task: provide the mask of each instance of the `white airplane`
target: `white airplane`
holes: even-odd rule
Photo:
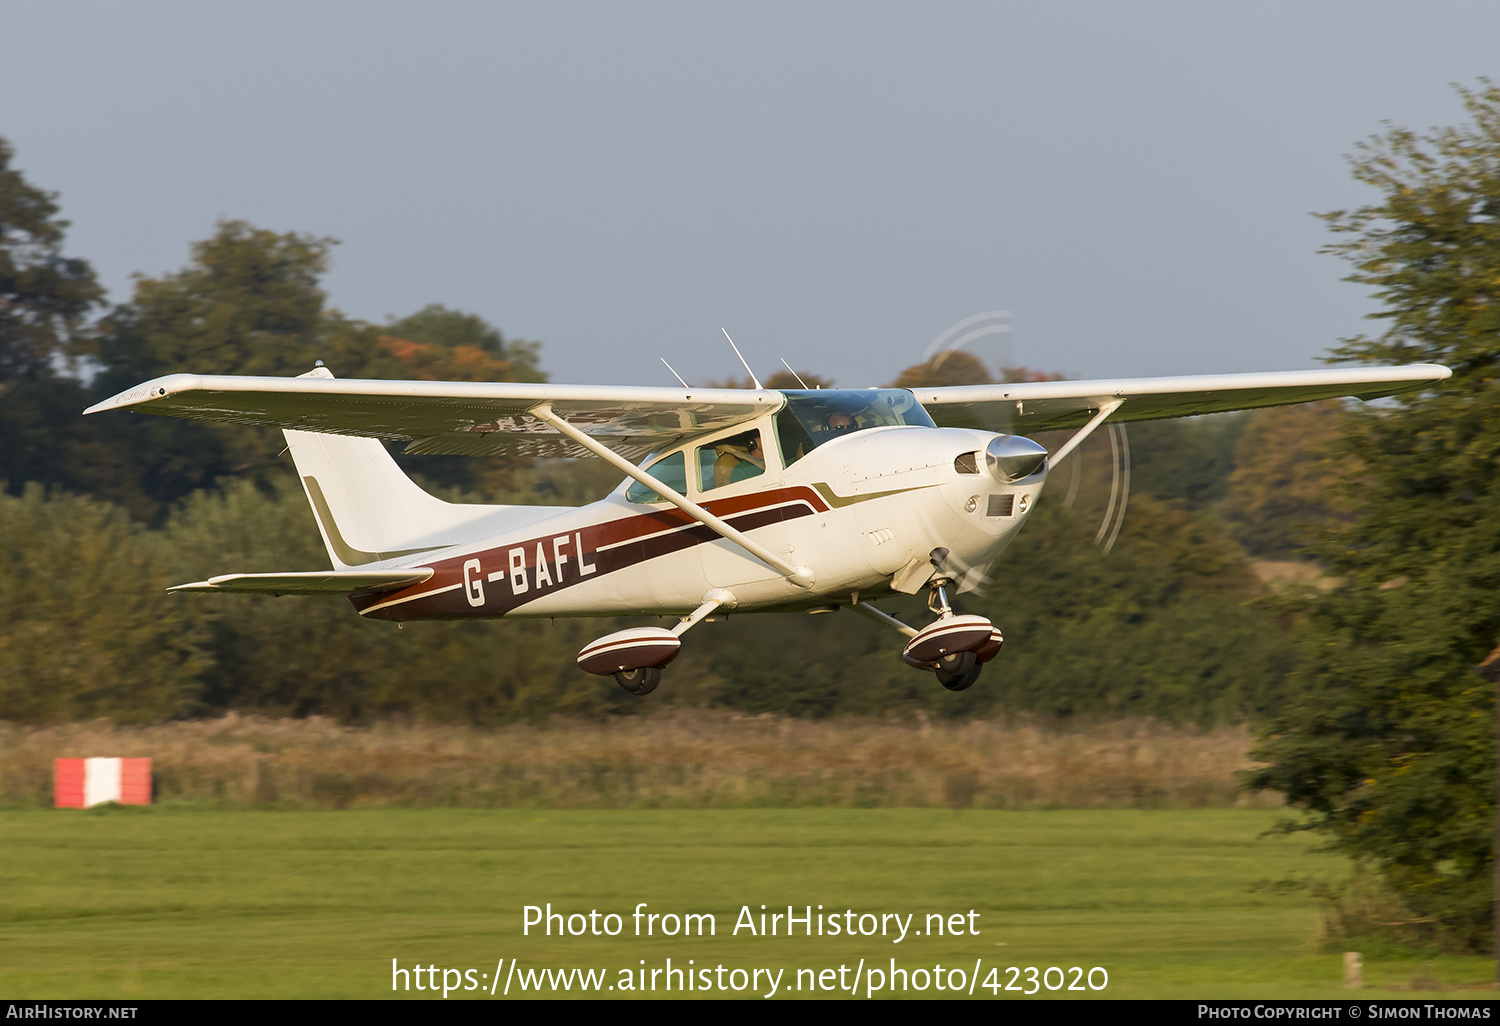
[[[118,410],[282,428],[335,570],[230,574],[179,586],[171,591],[347,595],[361,616],[397,621],[464,618],[665,615],[682,618],[672,629],[632,628],[601,637],[579,652],[578,664],[640,696],[653,691],[687,630],[715,612],[835,611],[843,604],[906,635],[903,658],[954,691],[970,687],[1004,640],[986,618],[954,613],[951,596],[975,587],[1034,510],[1050,472],[1101,424],[1249,409],[1351,396],[1368,400],[1416,389],[1451,376],[1437,365],[1203,376],[862,390],[703,389],[338,379],[320,365],[297,378],[172,374],[143,383],[84,412]],[[381,440],[407,441],[406,453],[599,457],[627,476],[610,496],[581,507],[453,504],[426,493],[400,470]],[[926,589],[935,620],[920,630],[876,608],[873,599]],[[1010,422],[1026,433],[1077,428],[1052,454],[1025,435],[984,429]]]

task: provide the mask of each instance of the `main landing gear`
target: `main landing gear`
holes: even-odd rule
[[[702,604],[670,630],[655,628],[631,628],[608,635],[585,646],[577,657],[578,666],[587,672],[602,676],[612,676],[623,689],[632,695],[643,696],[655,690],[661,679],[663,668],[675,659],[681,647],[681,635],[719,608],[732,609],[737,602],[731,592],[715,588],[705,595]]]
[[[624,690],[633,695],[644,696],[655,690],[661,679],[663,668],[656,666],[616,671],[612,676]]]

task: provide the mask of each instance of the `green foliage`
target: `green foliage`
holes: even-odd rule
[[[11,164],[13,152],[0,138],[0,477],[17,492],[28,480],[95,494],[128,503],[135,495],[128,454],[104,424],[86,422],[77,415],[92,401],[88,388],[64,373],[92,344],[86,317],[104,296],[88,263],[62,253],[67,222],[58,218],[57,196],[31,186]]]
[[[1253,786],[1278,790],[1309,815],[1300,827],[1324,832],[1339,850],[1373,865],[1439,944],[1480,949],[1490,942],[1494,806],[1494,690],[1473,669],[1493,647],[1500,630],[1500,491],[1496,477],[1500,430],[1500,90],[1488,84],[1483,92],[1461,91],[1473,123],[1420,137],[1399,128],[1362,146],[1353,161],[1356,177],[1380,191],[1381,203],[1325,216],[1333,231],[1349,238],[1329,247],[1355,265],[1350,280],[1373,287],[1385,308],[1374,316],[1389,323],[1383,336],[1347,339],[1334,355],[1369,362],[1441,362],[1454,368],[1454,376],[1429,392],[1349,415],[1342,446],[1360,465],[1349,486],[1360,517],[1318,549],[1342,586],[1304,602],[1306,665],[1298,678],[1300,697],[1272,719],[1258,756],[1272,764],[1251,777]]]
[[[941,715],[984,715],[1021,711],[1091,720],[1133,715],[1184,723],[1238,722],[1273,708],[1295,654],[1272,614],[1255,602],[1262,594],[1239,549],[1208,516],[1172,508],[1143,497],[1134,502],[1117,546],[1107,557],[1090,544],[1095,522],[1056,503],[1040,503],[1024,531],[996,567],[996,578],[986,590],[961,597],[962,610],[989,616],[1006,634],[1006,646],[972,690],[952,695],[900,662],[898,641],[889,630],[848,616],[738,616],[702,630],[713,703],[752,712],[785,711],[798,715],[873,714],[916,707]],[[923,596],[880,603],[909,622],[924,623]],[[695,671],[698,656],[689,651],[671,668],[674,680]]]
[[[194,245],[188,267],[159,278],[138,277],[132,301],[114,309],[97,334],[97,396],[107,395],[156,376],[177,372],[289,376],[304,373],[320,359],[340,377],[464,380],[543,380],[537,343],[506,340],[481,318],[433,305],[384,329],[354,321],[328,306],[320,282],[334,240],[258,228],[240,221],[221,221],[213,236]],[[276,455],[285,447],[279,431],[135,416],[115,419],[110,454],[120,458],[95,462],[123,468],[112,476],[96,473],[88,480],[95,490],[128,505],[135,514],[160,523],[173,503],[225,479],[247,477],[264,484],[277,473]],[[506,461],[451,458],[428,463],[425,475],[437,485],[489,491],[508,485],[514,466]],[[68,423],[76,422],[77,408],[67,410]],[[62,420],[56,411],[37,419]]]
[[[548,377],[540,368],[540,343],[517,340],[505,340],[500,331],[478,316],[449,309],[439,304],[431,304],[419,311],[386,326],[386,331],[395,337],[417,343],[451,349],[474,347],[492,358],[506,362],[506,375],[498,380],[541,382]]]
[[[1106,556],[1089,544],[1096,523],[1057,504],[1042,503],[998,567],[998,578],[978,611],[990,616],[1005,631],[1007,648],[986,671],[987,700],[997,709],[1024,709],[1068,717],[1152,716],[1179,722],[1236,722],[1269,710],[1281,696],[1281,684],[1294,658],[1272,615],[1255,603],[1261,593],[1240,551],[1212,518],[1139,497],[1133,501],[1117,546]]]
[[[137,381],[191,367],[198,373],[283,375],[303,372],[322,356],[323,294],[318,283],[333,241],[291,233],[281,235],[240,222],[224,220],[213,237],[193,245],[191,265],[183,271],[156,279],[138,276],[133,301],[113,314],[110,334],[101,340],[101,355],[110,374]]]
[[[1256,411],[1234,449],[1225,515],[1233,536],[1255,556],[1287,559],[1314,542],[1317,531],[1349,522],[1352,509],[1336,485],[1341,476],[1357,472],[1358,461],[1334,450],[1344,418],[1341,403],[1305,405]]]
[[[391,717],[488,724],[561,713],[600,714],[624,704],[624,692],[578,672],[572,658],[599,626],[598,622],[494,621],[411,623],[402,631],[389,622],[361,619],[343,599],[186,594],[177,599],[186,614],[211,625],[211,666],[204,669],[202,699],[209,708],[254,709],[285,715],[326,714],[351,723]],[[220,493],[197,493],[177,511],[165,531],[177,582],[199,580],[217,573],[327,568],[328,564],[304,496],[288,478],[266,491],[245,480],[232,483]]]
[[[1224,499],[1228,493],[1230,472],[1236,467],[1237,444],[1253,415],[1247,414],[1225,414],[1163,421],[1129,424],[1128,435],[1132,465],[1131,492],[1163,500],[1177,500],[1194,509],[1206,508]]]
[[[0,718],[30,721],[100,715],[127,720],[165,719],[191,712],[233,709],[364,722],[392,718],[493,725],[563,713],[598,715],[647,709],[607,681],[578,672],[573,657],[586,641],[627,624],[614,620],[498,621],[393,624],[359,618],[343,599],[188,594],[164,596],[164,587],[221,573],[325,568],[328,564],[304,498],[289,474],[261,486],[247,479],[193,495],[159,531],[141,531],[107,504],[31,491],[10,503],[7,533],[21,583],[0,649],[13,669],[11,691],[0,690]],[[1268,614],[1249,604],[1257,592],[1238,549],[1208,519],[1141,499],[1109,557],[1089,546],[1087,517],[1043,503],[987,593],[964,596],[963,608],[994,617],[1010,639],[978,687],[953,695],[899,661],[899,637],[853,615],[738,615],[700,628],[651,704],[705,705],[815,717],[925,709],[943,717],[1029,711],[1094,719],[1125,715],[1201,724],[1239,721],[1272,703],[1289,659],[1286,641]],[[515,497],[574,504],[592,500],[616,482],[596,464],[555,462],[524,470]],[[886,601],[896,614],[923,623],[920,598]],[[118,691],[87,683],[111,675],[113,658],[129,665]],[[67,599],[35,605],[46,588]],[[49,567],[81,568],[48,577]],[[1019,600],[1011,581],[1027,583]]]
[[[78,331],[86,313],[103,299],[103,292],[87,262],[62,255],[62,244],[67,222],[58,219],[56,196],[33,187],[10,165],[14,152],[6,141],[0,138],[0,379],[8,382],[17,377],[49,377],[55,372],[59,358],[77,354]]]
[[[378,331],[325,308],[325,296],[319,284],[333,240],[259,229],[238,221],[222,221],[213,237],[194,245],[189,267],[157,279],[138,277],[134,297],[109,315],[98,338],[99,394],[108,395],[155,376],[183,371],[216,374],[294,375],[307,371],[320,358],[342,376],[400,377],[401,362],[378,346]],[[135,458],[140,490],[158,520],[172,502],[229,476],[264,476],[275,466],[275,454],[285,446],[278,430],[216,425],[145,416],[116,418],[114,426]]]
[[[163,590],[172,583],[159,539],[139,530],[120,509],[90,499],[61,495],[49,497],[34,483],[19,497],[0,494],[0,558],[5,568],[6,586],[0,594],[0,719],[30,722],[106,717],[121,722],[151,721],[183,714],[194,709],[198,672],[204,668],[202,620]]]

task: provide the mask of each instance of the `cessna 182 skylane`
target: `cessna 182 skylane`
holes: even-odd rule
[[[639,695],[652,692],[688,629],[717,611],[833,611],[843,604],[906,635],[903,658],[954,691],[970,687],[1004,640],[987,618],[954,613],[952,598],[974,587],[1016,535],[1042,494],[1048,474],[1101,424],[1177,417],[1354,396],[1368,400],[1422,387],[1451,374],[1437,365],[1090,381],[1057,381],[916,389],[820,390],[712,389],[336,379],[322,364],[298,378],[173,374],[146,382],[84,411],[118,410],[282,428],[335,570],[230,574],[179,586],[172,591],[347,595],[361,616],[391,620],[651,614],[681,617],[673,629],[630,628],[599,639],[579,652],[578,665]],[[399,469],[383,442],[406,441],[406,453],[598,457],[627,475],[612,495],[582,507],[452,504],[426,493]],[[882,595],[925,591],[936,620],[918,630],[872,605]],[[1052,453],[1024,435],[986,429],[1005,422],[1026,433],[1078,429]]]

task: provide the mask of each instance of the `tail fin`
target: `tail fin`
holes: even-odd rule
[[[380,440],[286,429],[284,435],[329,554],[337,569],[349,569],[437,550],[486,534],[479,523],[510,507],[448,503],[425,492],[401,470]],[[302,377],[333,377],[321,365]]]

